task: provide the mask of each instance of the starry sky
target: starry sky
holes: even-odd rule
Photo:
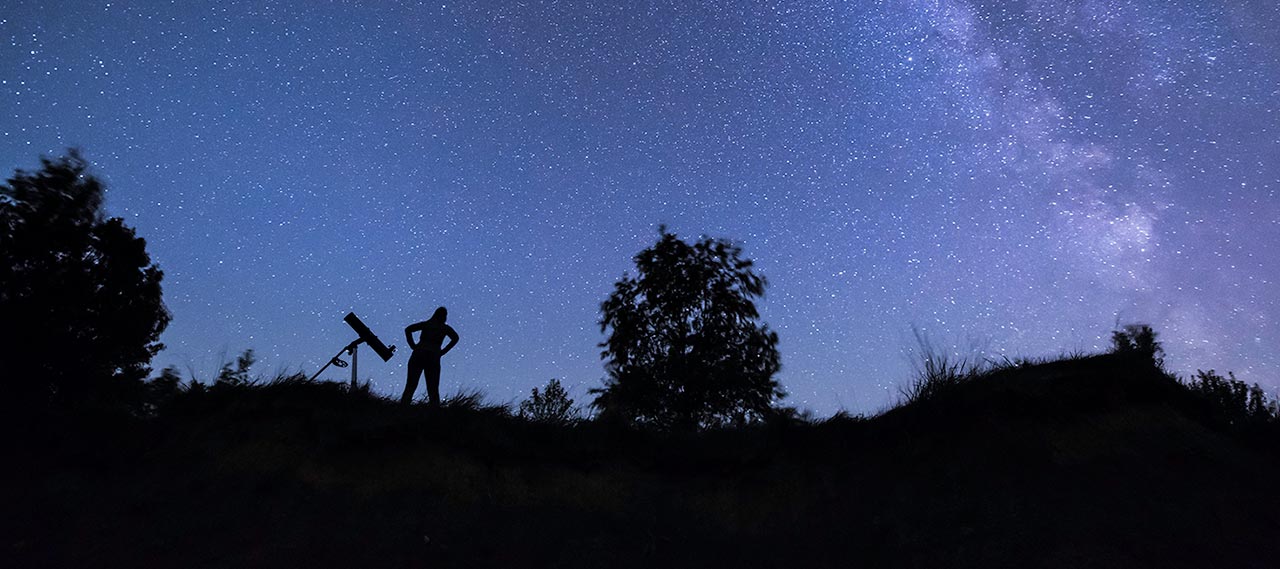
[[[402,328],[445,304],[462,343],[445,359],[443,390],[480,389],[494,402],[514,401],[556,376],[581,403],[602,378],[598,305],[663,223],[684,237],[728,237],[740,245],[770,282],[761,315],[780,335],[787,403],[817,411],[873,412],[895,401],[911,370],[912,326],[956,354],[980,357],[1035,356],[1104,348],[1116,323],[1149,322],[1162,334],[1173,371],[1215,368],[1275,391],[1280,385],[1280,10],[1273,1],[1089,0],[673,1],[318,2],[0,1],[0,168],[36,168],[38,156],[78,145],[108,184],[107,209],[137,228],[165,273],[165,300],[174,317],[154,366],[176,365],[206,380],[244,347],[258,350],[260,371],[315,369],[354,336],[340,318],[351,309],[402,353],[386,364],[362,350],[360,373],[381,393],[399,394],[407,355]]]

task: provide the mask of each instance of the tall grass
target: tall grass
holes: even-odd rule
[[[975,358],[953,356],[934,345],[925,333],[917,328],[912,328],[916,343],[916,360],[913,360],[914,376],[908,385],[899,389],[902,400],[900,405],[904,405],[933,399],[990,371],[994,366]]]
[[[486,403],[484,392],[478,389],[461,389],[455,393],[444,398],[441,404],[442,408],[450,411],[474,413],[492,416],[508,417],[512,415],[510,407],[505,404]]]
[[[969,363],[968,359],[957,359],[945,354],[933,354],[922,361],[916,375],[908,385],[899,390],[905,404],[933,399],[959,386],[969,382],[982,374],[982,366]]]
[[[1098,356],[1077,350],[1065,352],[1056,356],[1036,357],[1009,357],[989,358],[974,354],[966,357],[954,355],[939,347],[919,329],[912,328],[916,344],[912,361],[913,376],[907,385],[899,388],[900,400],[897,407],[935,399],[963,385],[994,376],[1042,366],[1083,361]]]

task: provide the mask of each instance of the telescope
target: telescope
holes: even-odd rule
[[[359,339],[352,343],[353,346],[361,342],[367,343],[385,362],[390,360],[395,351],[395,346],[388,347],[375,335],[369,329],[354,313],[349,313],[344,317],[344,321],[358,334]]]
[[[339,357],[344,353],[351,354],[351,390],[354,391],[357,386],[357,372],[358,354],[357,349],[360,343],[368,344],[383,361],[389,361],[394,354],[396,347],[393,345],[389,347],[382,342],[354,313],[350,312],[343,319],[356,333],[358,337],[344,347],[315,374],[309,380],[314,381],[321,373],[331,365],[339,367],[347,367],[347,363]]]

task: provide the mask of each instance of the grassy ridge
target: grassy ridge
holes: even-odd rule
[[[668,566],[1145,567],[1266,567],[1280,565],[1280,502],[1272,482],[1280,462],[1275,430],[1242,430],[1220,420],[1193,393],[1149,362],[1109,355],[1003,367],[964,375],[871,419],[840,417],[820,422],[780,421],[748,429],[679,435],[632,432],[594,423],[566,426],[533,424],[465,396],[433,414],[326,383],[286,382],[181,395],[147,421],[98,423],[44,431],[22,452],[30,468],[8,471],[5,551],[18,566],[489,566],[634,567]]]

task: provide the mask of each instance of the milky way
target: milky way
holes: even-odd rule
[[[779,331],[789,403],[819,411],[873,411],[893,401],[909,375],[913,326],[965,356],[997,358],[1104,349],[1116,323],[1149,322],[1162,334],[1173,371],[1215,368],[1274,390],[1280,386],[1280,311],[1277,289],[1280,231],[1280,16],[1273,2],[887,0],[882,2],[505,2],[386,6],[381,3],[217,3],[4,2],[0,23],[0,167],[33,168],[38,156],[80,145],[108,185],[108,210],[136,226],[165,273],[165,300],[175,316],[156,367],[173,364],[207,379],[223,357],[254,347],[265,371],[316,367],[351,338],[340,318],[353,309],[386,341],[403,345],[402,328],[444,304],[463,340],[444,365],[445,390],[481,388],[491,400],[509,401],[558,376],[581,401],[600,380],[598,305],[663,222],[681,235],[731,237],[771,281],[761,313]],[[384,394],[399,391],[405,357],[386,363],[362,357],[361,372]]]

